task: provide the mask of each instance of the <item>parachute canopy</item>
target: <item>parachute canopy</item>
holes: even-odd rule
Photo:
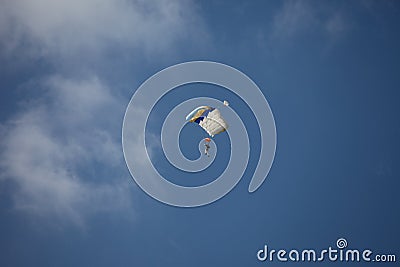
[[[222,132],[226,131],[228,127],[227,123],[221,115],[220,111],[218,109],[208,106],[200,106],[195,109],[186,116],[187,121],[196,123],[200,125],[211,137]]]

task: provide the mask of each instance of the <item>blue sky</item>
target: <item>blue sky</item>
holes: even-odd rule
[[[214,1],[129,1],[115,0],[95,1],[5,0],[0,3],[0,220],[0,266],[279,266],[286,263],[257,261],[256,252],[266,244],[276,249],[307,248],[323,249],[334,244],[339,237],[346,237],[350,248],[369,248],[378,253],[393,253],[400,257],[399,165],[400,63],[400,4],[395,1]],[[168,206],[149,197],[134,183],[124,162],[121,141],[121,130],[124,113],[132,95],[142,82],[165,67],[192,60],[210,60],[230,65],[242,71],[257,83],[271,106],[277,127],[277,149],[273,166],[264,184],[252,195],[247,189],[259,155],[259,130],[250,109],[233,94],[210,85],[190,85],[193,94],[177,89],[157,105],[149,118],[156,131],[158,122],[174,106],[191,97],[204,96],[228,100],[244,121],[250,135],[251,151],[248,167],[239,184],[221,200],[203,207],[187,209]],[[177,184],[196,185],[207,183],[219,174],[226,164],[229,147],[225,135],[216,137],[218,144],[217,164],[191,177],[173,168],[166,162],[161,150],[156,148],[157,169]],[[181,138],[183,152],[189,157],[196,157],[198,139],[203,137],[201,130],[189,125],[183,130]],[[344,266],[360,264],[337,262]]]

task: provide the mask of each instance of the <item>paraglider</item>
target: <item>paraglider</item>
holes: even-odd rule
[[[186,121],[197,123],[201,127],[212,137],[227,130],[228,124],[224,119],[218,109],[213,107],[207,106],[200,106],[196,108],[186,116]],[[209,142],[212,140],[209,138],[205,138],[205,155],[209,156],[209,151],[210,147]],[[223,101],[224,106],[228,106],[230,104],[226,101]]]
[[[220,111],[218,109],[208,106],[200,106],[193,110],[191,113],[187,115],[186,119],[187,121],[196,123],[200,126],[212,137],[227,130],[228,126],[227,122],[224,119],[221,115]]]

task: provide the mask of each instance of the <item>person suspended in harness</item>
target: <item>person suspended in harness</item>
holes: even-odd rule
[[[206,156],[207,154],[208,158],[210,156],[209,152],[210,146],[208,143],[205,143],[205,151],[204,152]]]
[[[204,139],[205,141],[205,147],[204,154],[208,156],[208,157],[210,156],[209,152],[210,146],[209,144],[211,140],[210,138],[206,138]]]

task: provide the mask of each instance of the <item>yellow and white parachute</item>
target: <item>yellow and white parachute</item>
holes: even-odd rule
[[[208,106],[200,106],[195,109],[190,113],[186,117],[186,121],[193,122],[198,124],[212,137],[222,132],[226,131],[229,126],[222,116],[219,110],[215,108]],[[228,106],[228,102],[224,101],[224,105]]]

